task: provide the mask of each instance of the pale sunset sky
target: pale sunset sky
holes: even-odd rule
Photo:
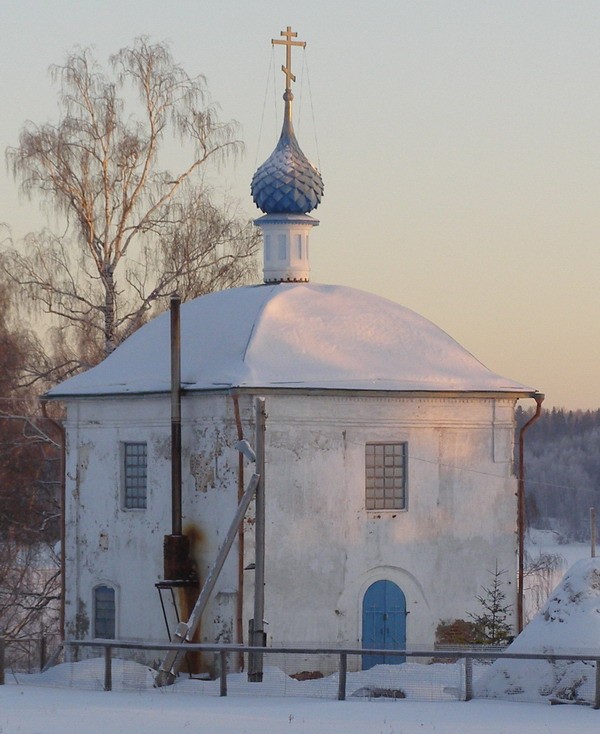
[[[311,280],[360,288],[394,300],[429,318],[496,372],[546,393],[546,406],[600,409],[600,2],[596,0],[374,0],[359,2],[331,0],[169,0],[3,0],[0,5],[2,102],[0,106],[0,147],[15,145],[24,121],[57,121],[56,89],[46,72],[50,64],[61,63],[74,46],[94,46],[100,62],[144,33],[154,41],[169,41],[174,58],[192,75],[205,74],[213,99],[220,104],[223,119],[237,119],[247,151],[242,161],[212,176],[217,185],[239,199],[240,210],[249,218],[259,216],[248,191],[252,173],[274,148],[281,124],[284,50],[270,43],[289,24],[308,47],[293,54],[296,132],[304,152],[322,170],[326,196],[314,214],[322,223],[311,235]],[[0,222],[10,225],[16,240],[45,222],[38,203],[20,199],[15,183],[4,167],[0,171]]]

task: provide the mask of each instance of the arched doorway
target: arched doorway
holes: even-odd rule
[[[363,598],[362,617],[362,648],[369,649],[400,650],[405,649],[406,641],[406,601],[404,593],[396,584],[388,580],[381,580],[372,584],[367,590]],[[368,655],[364,654],[362,662],[362,669],[368,669],[379,664],[398,664],[405,661],[404,657],[381,654]]]

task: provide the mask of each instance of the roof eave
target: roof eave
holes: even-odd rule
[[[276,387],[244,386],[224,386],[208,388],[190,388],[182,387],[182,395],[200,394],[255,395],[267,396],[274,395],[353,397],[402,398],[432,398],[455,399],[461,398],[480,399],[536,399],[543,395],[539,391],[526,388],[521,389],[511,388],[504,390],[483,390],[479,389],[469,390],[433,390],[429,389],[419,390],[405,390],[354,388],[294,387],[288,386]],[[82,393],[43,395],[41,399],[45,401],[61,401],[101,399],[157,397],[170,395],[169,391],[142,391]]]

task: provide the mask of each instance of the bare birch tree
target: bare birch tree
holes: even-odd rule
[[[210,164],[219,164],[242,151],[234,122],[221,123],[202,77],[192,78],[173,59],[168,46],[141,38],[111,57],[109,74],[100,68],[89,50],[76,50],[63,65],[50,68],[54,79],[60,86],[61,120],[56,124],[25,124],[18,145],[7,150],[7,161],[24,194],[38,196],[65,220],[61,233],[47,229],[27,236],[25,253],[12,249],[8,271],[35,303],[58,317],[65,330],[58,338],[64,350],[63,376],[76,366],[78,350],[83,367],[106,355],[148,318],[149,312],[165,304],[167,296],[177,288],[184,298],[243,283],[254,270],[257,239],[250,224],[229,203],[218,203],[205,175]],[[163,168],[164,145],[170,135],[179,142],[176,158],[187,157],[176,173]]]

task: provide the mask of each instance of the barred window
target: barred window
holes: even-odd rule
[[[366,510],[393,510],[406,509],[407,443],[368,443],[365,447],[366,494]]]
[[[115,601],[115,590],[107,586],[99,586],[94,589],[94,637],[104,639],[115,639],[115,620],[116,616]]]
[[[142,509],[146,508],[147,487],[147,445],[144,441],[143,443],[125,443],[123,452],[124,470],[124,507],[127,509]]]

